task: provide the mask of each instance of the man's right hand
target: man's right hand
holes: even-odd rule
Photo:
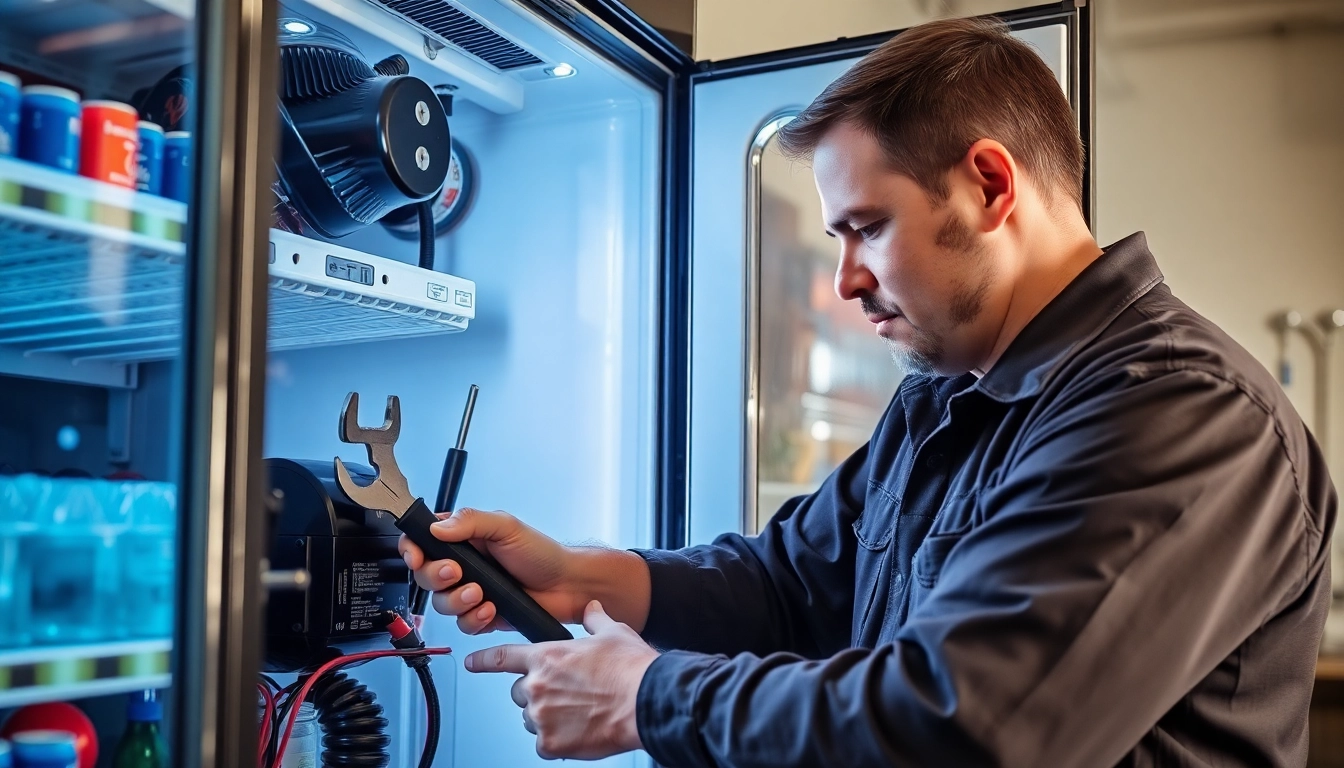
[[[496,559],[550,615],[564,624],[579,624],[583,619],[583,609],[593,600],[601,601],[611,617],[640,631],[649,615],[649,567],[641,556],[628,551],[585,546],[565,546],[506,512],[485,512],[464,508],[430,526],[430,532],[443,541],[466,542]],[[458,585],[463,571],[451,560],[425,562],[425,553],[404,535],[398,547],[419,584],[434,593],[434,610],[457,618],[457,626],[469,635],[511,628],[495,611],[495,604],[485,601],[479,584]]]
[[[593,598],[583,593],[577,566],[583,555],[544,535],[507,513],[461,509],[431,526],[432,535],[444,541],[455,542],[468,541],[480,551],[492,556],[521,583],[528,593],[550,614],[563,623],[581,623],[585,606]],[[398,547],[420,586],[433,592],[432,604],[437,612],[457,617],[459,628],[467,635],[510,628],[497,613],[494,603],[484,600],[479,584],[456,586],[462,576],[461,568],[451,560],[426,562],[422,550],[403,535]]]

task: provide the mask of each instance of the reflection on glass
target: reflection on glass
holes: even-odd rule
[[[123,713],[128,695],[169,686],[176,593],[180,433],[185,411],[182,358],[187,298],[187,200],[193,124],[194,0],[64,0],[57,2],[0,2],[0,681],[0,710],[78,697],[91,712]],[[120,735],[120,725],[97,736],[111,755]]]
[[[758,531],[789,497],[813,492],[837,465],[866,442],[901,377],[885,347],[854,302],[841,301],[832,288],[837,255],[835,242],[825,235],[821,210],[811,172],[804,166],[783,158],[773,138],[766,146],[760,162],[759,229],[759,390],[756,523]]]

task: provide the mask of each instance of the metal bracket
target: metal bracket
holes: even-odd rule
[[[436,59],[439,51],[443,50],[446,46],[443,42],[429,35],[423,35],[424,53],[427,59],[432,60]]]
[[[131,433],[133,390],[123,389],[110,389],[108,393],[107,427],[108,457],[109,462],[115,464],[128,464],[131,459]]]

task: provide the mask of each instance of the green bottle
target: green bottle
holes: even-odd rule
[[[154,690],[133,693],[129,698],[127,714],[127,728],[116,750],[113,764],[115,768],[164,768],[166,751],[159,732],[162,718],[162,707]]]

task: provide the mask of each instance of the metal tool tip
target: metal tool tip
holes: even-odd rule
[[[464,450],[466,440],[470,425],[479,388],[476,384],[472,384],[469,389],[469,393],[460,428],[456,446],[457,450]]]

